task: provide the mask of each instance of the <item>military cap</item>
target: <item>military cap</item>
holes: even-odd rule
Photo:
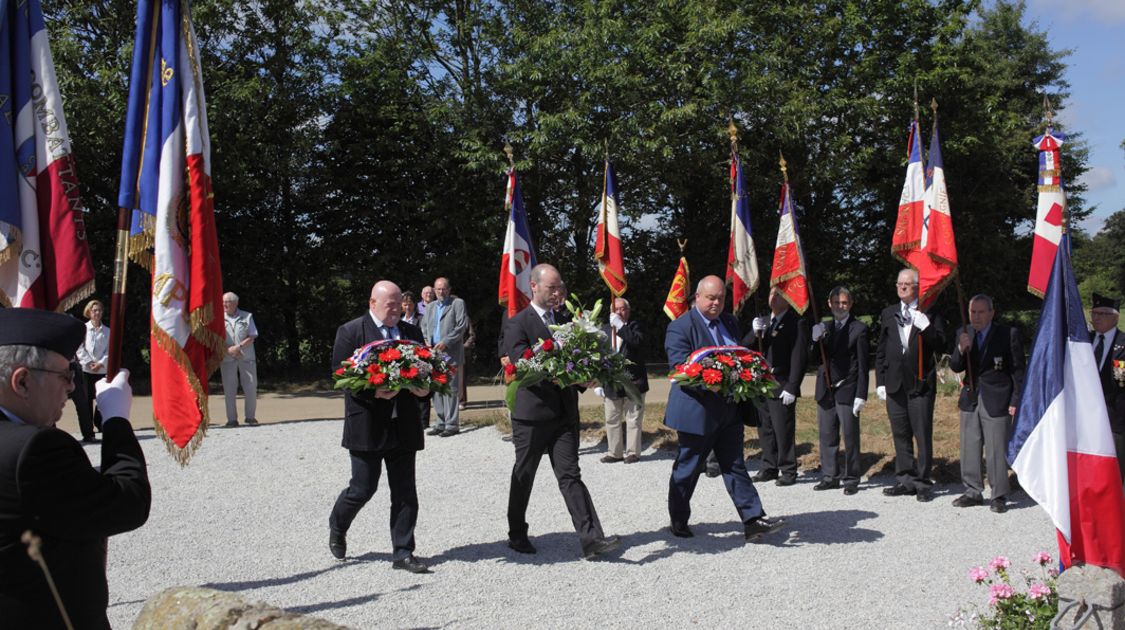
[[[73,358],[79,345],[84,341],[86,329],[84,324],[69,315],[33,308],[0,308],[0,346],[18,345],[35,346],[56,352],[69,360]]]
[[[1120,306],[1121,300],[1101,295],[1095,292],[1092,297],[1092,309],[1103,308],[1108,308],[1117,312]]]

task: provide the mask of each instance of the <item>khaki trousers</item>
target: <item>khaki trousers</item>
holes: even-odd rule
[[[606,398],[604,402],[606,423],[606,430],[608,445],[608,455],[622,459],[623,455],[631,454],[639,457],[642,446],[642,425],[644,410],[643,404],[637,404],[627,397],[617,399]]]

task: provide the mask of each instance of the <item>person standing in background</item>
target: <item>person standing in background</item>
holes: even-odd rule
[[[237,414],[237,392],[240,382],[244,394],[245,424],[252,426],[257,425],[256,412],[256,394],[257,384],[256,359],[254,345],[258,332],[251,313],[238,309],[239,297],[231,291],[223,295],[226,335],[225,340],[226,352],[221,365],[221,371],[226,407],[227,421],[225,427],[238,427]]]

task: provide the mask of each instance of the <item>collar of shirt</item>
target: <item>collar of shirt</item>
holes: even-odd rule
[[[991,328],[991,321],[989,324],[980,330],[976,331],[976,337],[982,340],[986,338]]]
[[[377,327],[382,327],[387,324],[385,324],[379,319],[375,316],[374,312],[369,311],[371,318]]]
[[[916,299],[909,303],[900,302],[900,306],[899,310],[902,311],[904,307],[914,311],[918,310],[918,302]]]
[[[22,420],[22,419],[6,408],[0,405],[0,414],[6,415],[9,420],[15,424],[22,425],[28,424]]]
[[[696,312],[703,318],[705,324],[709,325],[709,321],[720,321],[720,318],[718,317],[713,320],[705,315],[698,307],[693,307]]]
[[[533,301],[530,305],[536,312],[540,320],[543,320],[545,313],[547,313],[547,310],[540,307],[536,304]]]
[[[845,318],[840,319],[834,318],[834,323],[837,329],[842,328],[846,324],[848,320],[848,316],[843,317]]]

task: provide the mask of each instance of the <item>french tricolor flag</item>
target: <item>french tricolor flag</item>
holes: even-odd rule
[[[1024,391],[1008,450],[1008,461],[1019,476],[1022,488],[1046,510],[1057,529],[1060,557],[1065,567],[1083,563],[1112,568],[1120,574],[1125,570],[1125,500],[1109,422],[1089,334],[1069,258],[1068,236],[1064,235],[1057,251],[1027,372]]]
[[[517,170],[513,167],[508,172],[505,205],[509,213],[499,273],[498,294],[499,304],[506,307],[509,317],[512,317],[530,304],[531,296],[530,277],[532,268],[537,264],[526,213],[518,182]]]

